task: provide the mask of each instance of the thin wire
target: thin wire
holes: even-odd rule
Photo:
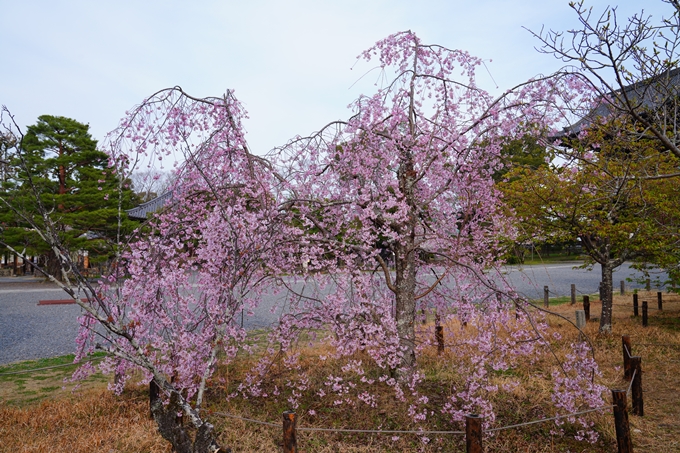
[[[485,432],[494,432],[519,427],[551,421],[574,416],[581,415],[606,409],[613,408],[613,405],[609,405],[607,406],[603,406],[596,408],[591,409],[569,414],[561,415],[549,418],[542,419],[503,427],[487,429]]]
[[[371,433],[382,434],[459,434],[461,435],[466,433],[463,431],[432,431],[410,430],[405,431],[397,430],[372,430],[350,429],[311,428],[301,427],[297,427],[295,431],[310,431],[333,432]],[[242,417],[222,412],[212,412],[212,415],[218,415],[228,417],[234,419],[250,422],[257,424],[279,428],[282,425]]]
[[[632,385],[635,379],[635,378],[637,371],[637,367],[634,371],[633,375],[629,384],[629,386],[626,392],[627,395],[629,395],[632,388]]]
[[[628,356],[630,358],[632,357],[629,350],[628,349],[627,345],[623,344],[625,345],[623,345]]]
[[[212,412],[211,415],[215,415],[222,416],[243,421],[249,422],[266,426],[276,427],[278,428],[282,425],[253,419],[251,419],[238,416],[222,412]]]
[[[640,344],[636,343],[637,346],[647,346],[666,347],[680,347],[680,344],[669,344],[649,343],[644,343]]]
[[[9,375],[23,374],[32,372],[52,369],[71,366],[76,366],[80,364],[103,359],[106,357],[97,357],[89,359],[76,363],[71,363],[51,366],[33,369],[16,371],[12,372],[6,372],[0,373],[0,376]]]
[[[319,432],[332,432],[361,433],[384,434],[418,434],[422,435],[445,434],[464,435],[465,431],[434,431],[412,430],[380,430],[358,429],[343,429],[317,428],[297,427],[296,431]],[[484,432],[493,432],[531,425],[585,414],[612,408],[615,406],[608,405],[577,412],[523,423],[488,429]],[[222,412],[213,412],[213,414],[272,427],[280,427],[280,424],[276,424],[253,419],[245,418]]]
[[[440,434],[449,434],[462,435],[467,434],[463,431],[432,431],[410,430],[403,431],[399,430],[371,430],[349,429],[339,429],[317,428],[308,428],[301,427],[295,428],[299,431],[333,432],[362,433],[387,434],[419,434],[423,435]]]

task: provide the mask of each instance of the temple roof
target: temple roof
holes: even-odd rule
[[[145,220],[150,217],[150,215],[158,211],[162,208],[172,199],[173,193],[172,191],[168,191],[153,199],[127,211],[129,218],[134,219]]]

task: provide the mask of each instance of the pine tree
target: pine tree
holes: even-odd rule
[[[40,255],[46,257],[44,262],[48,269],[57,270],[56,255],[28,224],[30,218],[39,225],[48,220],[41,217],[38,203],[42,203],[50,221],[59,227],[61,241],[69,250],[82,252],[87,251],[90,263],[105,262],[111,256],[119,230],[118,212],[120,199],[122,209],[128,209],[135,204],[133,191],[127,188],[119,192],[118,187],[121,182],[108,165],[108,155],[97,149],[97,142],[89,132],[89,126],[65,117],[44,115],[39,117],[36,124],[28,127],[26,134],[17,144],[8,158],[10,170],[9,175],[3,183],[3,195],[15,209],[2,209],[3,240],[30,255]],[[130,232],[134,226],[134,222],[123,220],[121,232]]]

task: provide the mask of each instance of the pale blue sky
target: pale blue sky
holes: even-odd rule
[[[462,49],[484,59],[499,88],[495,86],[484,69],[480,73],[480,86],[495,94],[540,73],[549,73],[560,67],[556,60],[533,50],[538,43],[522,26],[538,31],[543,25],[560,31],[579,26],[567,0],[362,0],[233,1],[229,0],[160,1],[104,0],[0,0],[0,103],[8,106],[22,126],[34,123],[40,114],[68,116],[90,125],[95,138],[102,140],[129,108],[159,89],[179,85],[196,96],[220,96],[229,87],[245,105],[251,117],[245,124],[252,149],[261,154],[297,135],[311,133],[329,121],[349,116],[346,106],[360,94],[370,92],[374,79],[369,76],[355,83],[369,66],[361,65],[352,70],[357,54],[393,32],[411,29],[426,42]],[[643,8],[656,17],[670,10],[661,0],[619,1],[619,14],[624,18]],[[594,0],[587,3],[600,12],[609,2]]]

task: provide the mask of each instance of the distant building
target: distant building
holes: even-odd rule
[[[154,213],[160,210],[173,199],[173,191],[168,191],[155,198],[132,209],[126,211],[129,217],[129,218],[139,220],[146,220]]]
[[[553,138],[558,139],[562,137],[574,137],[600,118],[605,118],[617,112],[624,115],[629,115],[622,103],[627,100],[633,105],[635,110],[642,109],[641,115],[645,115],[644,110],[655,110],[665,105],[669,105],[674,109],[680,94],[680,67],[635,83],[609,94],[610,100],[602,100],[599,105],[574,124],[563,128],[563,131]],[[672,113],[668,118],[674,120],[676,114]]]

